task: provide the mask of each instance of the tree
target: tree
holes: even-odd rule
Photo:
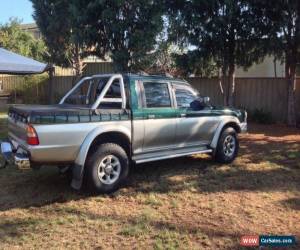
[[[0,46],[4,48],[14,52],[40,61],[44,61],[46,51],[46,47],[42,40],[36,39],[29,33],[21,29],[20,22],[18,19],[11,19],[9,22],[3,25],[0,25]]]
[[[285,70],[287,83],[288,93],[287,121],[289,125],[294,126],[296,125],[295,95],[296,89],[296,68],[300,61],[300,0],[293,0],[265,1],[254,0],[249,2],[254,14],[253,18],[258,25],[255,28],[255,32],[260,33],[260,37],[264,37],[265,45],[267,53],[273,54],[278,58],[285,62]]]
[[[146,62],[144,68],[143,66],[143,71],[150,74],[163,74],[178,75],[182,75],[179,68],[177,67],[174,54],[176,56],[179,52],[180,54],[179,48],[175,46],[167,40],[161,37],[157,39],[157,43],[153,52],[147,54],[145,57],[144,61]]]
[[[70,66],[74,68],[76,76],[81,76],[84,68],[83,58],[90,54],[90,47],[85,44],[84,38],[84,28],[80,22],[80,17],[74,14],[74,9],[72,5],[75,1],[61,0],[50,0],[46,1],[42,0],[30,0],[33,4],[34,12],[33,16],[43,36],[43,38],[48,48],[49,54],[48,60],[52,63],[62,66]]]
[[[157,36],[163,30],[163,20],[162,16],[164,7],[159,0],[122,0],[114,1],[108,0],[98,1],[94,0],[89,2],[86,6],[85,11],[87,18],[85,27],[87,27],[88,39],[90,44],[94,44],[96,51],[102,51],[106,46],[105,37],[107,40],[107,48],[110,52],[110,55],[115,65],[117,70],[124,71],[140,70],[149,66],[149,61],[147,55],[152,52],[155,48]]]
[[[175,54],[173,55],[175,62],[176,67],[181,74],[182,75],[187,77],[191,75],[195,76],[206,77],[210,77],[218,75],[218,71],[217,66],[213,59],[207,55],[201,53],[197,50],[198,51],[190,51],[186,53],[182,54]]]
[[[170,37],[177,40],[183,45],[194,49],[188,54],[193,58],[198,55],[204,55],[203,59],[209,61],[213,60],[217,68],[221,69],[221,82],[224,98],[224,105],[233,106],[233,101],[235,89],[235,70],[237,66],[246,68],[250,67],[253,63],[261,61],[264,56],[263,50],[260,44],[260,38],[253,31],[253,24],[252,14],[249,9],[247,1],[241,0],[213,0],[209,1],[203,0],[174,0],[172,1],[167,1],[170,19],[171,29]]]

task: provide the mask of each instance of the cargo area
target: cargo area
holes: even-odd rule
[[[95,110],[91,110],[90,108],[78,105],[58,104],[56,105],[15,105],[10,107],[8,112],[9,120],[16,124],[18,122],[26,124],[28,123],[35,124],[46,124],[67,123],[90,122],[102,121],[117,120],[126,120],[130,118],[130,111],[121,109],[110,109],[110,108]]]

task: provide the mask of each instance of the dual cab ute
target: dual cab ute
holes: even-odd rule
[[[72,181],[71,186],[76,189],[80,189],[84,180],[91,189],[98,193],[107,193],[116,190],[128,176],[130,165],[202,153],[209,153],[217,162],[228,163],[233,161],[237,155],[239,146],[237,134],[247,130],[247,113],[240,110],[211,106],[208,97],[203,97],[185,81],[163,76],[132,74],[111,74],[86,77],[79,81],[62,99],[58,105],[16,105],[9,108],[8,115],[8,140],[1,143],[2,167],[7,163],[16,165],[21,169],[38,168],[43,165],[69,166],[72,171]]]

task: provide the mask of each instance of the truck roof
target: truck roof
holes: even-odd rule
[[[171,81],[174,81],[188,84],[189,83],[185,80],[177,78],[171,77],[173,76],[161,75],[153,75],[134,73],[125,73],[127,74],[122,74],[124,78],[125,77],[133,78],[144,79],[150,79]]]
[[[138,79],[143,80],[141,79],[153,80],[157,80],[170,81],[183,84],[189,84],[186,80],[177,78],[172,78],[174,77],[161,74],[163,75],[151,75],[140,73],[122,73],[123,78],[131,78]],[[98,75],[94,75],[91,77],[109,76],[115,75],[113,74],[96,74]]]

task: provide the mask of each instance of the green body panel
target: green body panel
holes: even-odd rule
[[[177,115],[176,110],[173,108],[143,108],[139,110],[144,116],[144,119],[149,119],[147,118],[155,119],[160,119],[175,118]],[[152,118],[151,117],[152,115]]]
[[[129,111],[128,113],[112,114],[103,114],[95,115],[97,114],[89,115],[58,115],[40,116],[42,115],[36,116],[32,116],[30,120],[31,124],[58,124],[77,123],[98,122],[110,121],[114,121],[129,120],[130,118]]]
[[[239,118],[240,114],[240,111],[234,110],[229,108],[225,108],[217,107],[217,108],[212,106],[199,111],[195,111],[190,109],[186,109],[186,111],[187,115],[192,117],[203,116],[234,116],[238,118]]]
[[[133,119],[137,120],[140,119],[149,119],[149,115],[153,115],[156,116],[150,119],[157,119],[174,118],[177,116],[176,111],[174,108],[145,108],[139,107],[138,100],[138,96],[136,86],[136,81],[142,81],[146,78],[140,77],[131,77],[129,83],[130,81],[131,101],[132,115]],[[156,81],[160,80],[159,78],[155,77],[147,77],[147,81]]]
[[[136,89],[136,85],[135,83],[136,79],[134,78],[129,78],[130,92],[130,100],[132,115],[132,119],[137,120],[143,120],[144,118],[144,114],[143,110],[139,109],[138,98],[137,90]]]
[[[202,110],[196,111],[189,108],[174,108],[176,107],[168,108],[143,108],[139,107],[138,100],[138,96],[135,81],[142,81],[146,79],[148,81],[163,81],[175,83],[179,83],[184,85],[188,85],[188,83],[181,80],[175,79],[170,80],[170,79],[162,77],[163,78],[153,77],[148,77],[138,76],[140,77],[134,76],[136,77],[130,77],[130,83],[131,101],[132,115],[133,119],[148,119],[152,114],[152,119],[162,119],[179,117],[182,113],[186,114],[186,117],[195,117],[218,116],[232,116],[237,117],[240,121],[244,120],[244,113],[239,110],[232,108],[211,106],[206,108]]]
[[[137,80],[133,78],[129,78],[130,94],[130,102],[132,111],[134,114],[134,111],[138,109],[138,95],[136,90],[136,86],[135,81]]]

